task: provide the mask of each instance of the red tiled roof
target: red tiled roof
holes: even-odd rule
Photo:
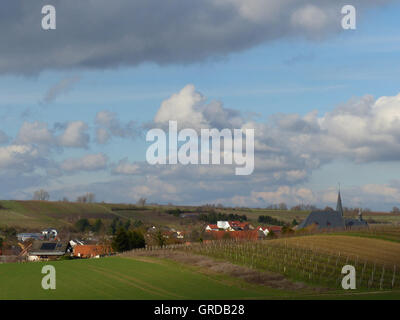
[[[270,231],[276,232],[280,232],[282,231],[282,227],[280,226],[270,226],[266,228]]]
[[[74,256],[87,257],[93,257],[99,255],[104,255],[108,254],[113,253],[111,246],[105,245],[76,245],[73,250],[73,254]]]
[[[219,229],[217,225],[213,224],[208,224],[210,225],[206,225],[212,229]]]

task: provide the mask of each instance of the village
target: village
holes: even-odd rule
[[[46,260],[100,258],[135,249],[147,249],[164,247],[170,245],[190,245],[194,243],[208,243],[212,241],[235,240],[254,241],[272,239],[291,236],[300,232],[318,232],[325,230],[348,230],[358,228],[368,228],[368,223],[363,218],[361,210],[359,210],[357,219],[345,217],[339,190],[337,200],[336,210],[329,208],[325,210],[312,210],[299,224],[295,220],[290,224],[268,216],[259,216],[256,224],[252,221],[247,221],[247,215],[232,214],[217,214],[212,209],[208,214],[194,213],[182,213],[180,209],[167,210],[167,215],[173,215],[182,223],[186,221],[180,228],[160,224],[154,225],[150,224],[144,225],[138,220],[132,224],[130,220],[123,221],[117,217],[113,219],[107,230],[102,220],[98,219],[91,224],[88,219],[81,219],[75,222],[74,233],[59,232],[56,228],[49,227],[36,232],[30,232],[10,233],[0,245],[0,262],[30,262]],[[232,218],[232,220],[218,220],[218,218]],[[211,221],[216,223],[206,223]]]
[[[28,262],[63,259],[67,258],[72,259],[99,258],[116,254],[118,251],[113,248],[110,236],[109,241],[100,241],[94,237],[89,240],[73,239],[66,239],[60,236],[56,228],[46,228],[40,232],[30,233],[20,233],[16,234],[17,246],[8,246],[4,242],[0,251],[0,262],[4,260],[23,262]],[[282,231],[282,226],[260,226],[254,227],[250,222],[232,221],[217,221],[217,224],[207,224],[204,228],[203,238],[199,238],[200,241],[226,240],[229,239],[258,240],[273,236],[276,237],[280,235]],[[145,235],[146,243],[145,247],[150,247],[151,245],[160,246],[171,244],[183,244],[190,245],[194,238],[186,231],[178,231],[173,228],[151,226],[147,231]],[[151,241],[157,234],[163,238],[157,242]]]

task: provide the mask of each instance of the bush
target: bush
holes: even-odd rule
[[[258,222],[261,223],[275,225],[280,226],[284,226],[285,224],[284,222],[274,218],[270,216],[259,216],[258,218]]]

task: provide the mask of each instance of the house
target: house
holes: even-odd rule
[[[73,256],[83,258],[96,258],[113,254],[114,253],[110,245],[76,245],[73,249]]]
[[[260,231],[261,232],[266,236],[268,235],[269,231],[267,227],[258,226],[256,230]]]
[[[266,236],[271,232],[276,235],[280,234],[282,231],[282,227],[280,226],[268,226],[264,227],[260,226],[256,229],[261,232]]]
[[[75,239],[71,240],[69,242],[72,248],[73,248],[78,245],[84,245],[84,243],[82,241]]]
[[[42,235],[43,235],[45,239],[53,239],[57,237],[58,233],[56,229],[52,228],[48,228],[42,231]]]
[[[20,241],[24,242],[31,239],[36,240],[43,240],[44,238],[44,236],[40,233],[21,233],[17,234],[17,236],[18,241]]]
[[[268,226],[267,228],[270,234],[270,232],[272,232],[276,235],[277,235],[281,234],[282,230],[282,227],[280,226]]]
[[[29,261],[33,261],[51,259],[56,259],[61,257],[67,254],[72,252],[72,248],[69,242],[62,242],[48,241],[34,240],[32,244],[27,253]]]
[[[246,222],[234,221],[229,222],[230,225],[233,230],[238,231],[249,230],[250,228],[250,224]]]
[[[352,219],[344,218],[344,215],[340,191],[339,190],[338,195],[336,210],[334,211],[314,211],[309,214],[306,219],[301,222],[297,229],[298,230],[313,226],[318,229],[342,229],[361,228],[368,227],[368,223],[362,219],[362,215],[360,210],[358,219]]]
[[[206,226],[205,230],[208,231],[219,231],[218,225],[212,224],[210,224]]]
[[[229,231],[233,231],[233,230],[229,222],[227,221],[217,221],[217,225],[218,229],[229,230]]]
[[[176,238],[179,239],[183,239],[185,234],[185,232],[181,231],[176,231]]]

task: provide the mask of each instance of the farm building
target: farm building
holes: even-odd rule
[[[111,246],[107,245],[76,245],[73,249],[73,254],[75,257],[86,258],[90,258],[99,257],[103,256],[110,255],[113,253]]]
[[[206,226],[205,230],[208,231],[219,231],[219,229],[217,225],[213,224],[210,224]]]
[[[58,231],[56,229],[52,228],[48,228],[44,230],[42,230],[42,234],[45,238],[46,239],[51,239],[57,237],[58,233]]]
[[[303,220],[297,228],[299,230],[307,227],[314,226],[319,229],[346,229],[368,227],[368,223],[362,219],[362,215],[360,210],[358,219],[350,219],[344,218],[341,196],[339,190],[336,209],[335,211],[315,211],[311,212],[305,220]]]
[[[16,235],[18,236],[17,237],[18,241],[22,241],[23,242],[31,239],[36,240],[43,240],[44,236],[40,233],[20,233]]]
[[[207,229],[207,227],[212,226],[214,230],[213,231],[219,230],[220,229],[228,231],[240,231],[254,229],[254,227],[248,223],[247,222],[233,221],[217,221],[217,225],[210,225],[206,227],[206,231],[212,231]]]
[[[282,231],[282,227],[280,226],[270,226],[264,227],[260,226],[256,229],[261,232],[266,236],[271,232],[276,235],[281,233]]]
[[[67,254],[73,252],[69,242],[64,242],[46,241],[34,240],[28,251],[28,260],[33,261],[45,259],[54,259],[59,258]]]

